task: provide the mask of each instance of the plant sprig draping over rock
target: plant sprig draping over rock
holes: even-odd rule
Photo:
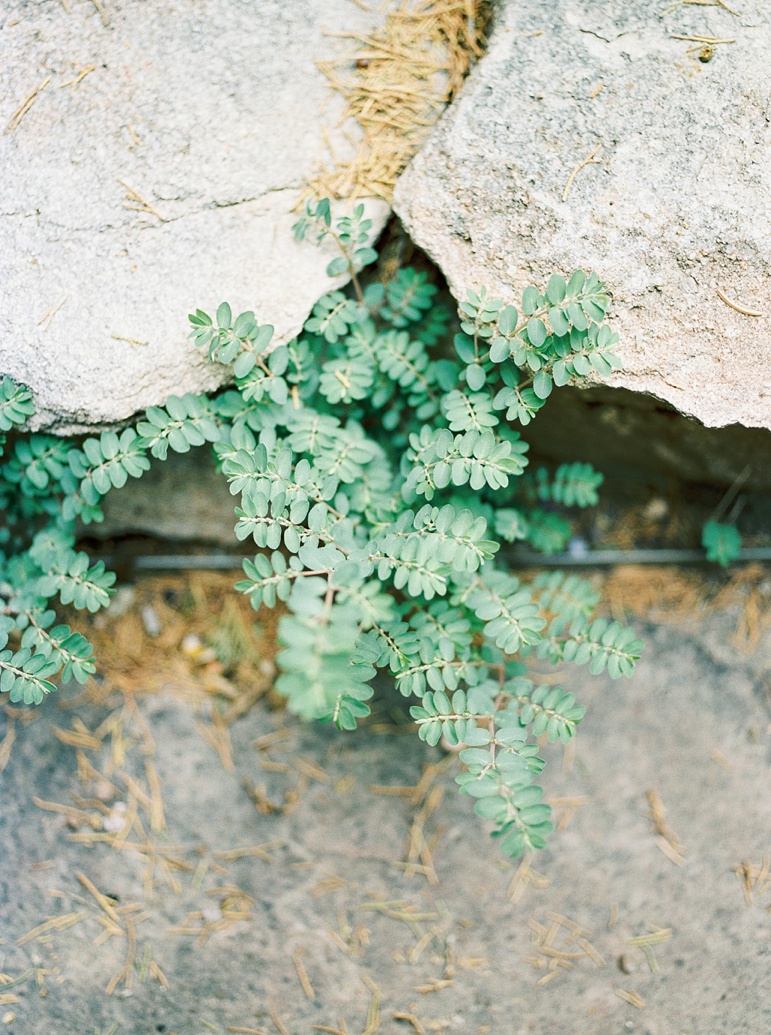
[[[554,389],[591,371],[604,374],[620,366],[606,316],[610,302],[596,274],[552,275],[544,292],[528,287],[516,305],[469,291],[453,336],[450,313],[425,272],[401,268],[393,279],[360,284],[357,273],[377,256],[366,244],[369,229],[362,207],[333,223],[329,203],[308,204],[296,228],[297,237],[335,238],[341,254],[330,270],[353,276],[353,297],[336,290],[319,301],[298,340],[274,347],[271,328],[222,302],[214,317],[198,309],[190,316],[191,338],[214,362],[232,365],[235,388],[214,397],[170,397],[164,407],[151,407],[136,426],[75,442],[20,431],[32,411],[30,393],[5,379],[0,386],[0,429],[9,436],[0,470],[0,499],[5,517],[0,565],[0,688],[14,701],[40,704],[55,675],[85,681],[96,669],[89,643],[65,625],[55,625],[54,600],[94,612],[109,602],[115,576],[74,548],[75,520],[100,521],[103,495],[142,475],[152,460],[210,443],[235,500],[236,536],[258,548],[236,587],[257,608],[281,605],[277,687],[294,713],[351,730],[369,714],[375,673],[384,670],[407,699],[421,740],[457,746],[463,770],[456,780],[510,857],[542,847],[553,823],[535,779],[544,766],[536,740],[568,743],[585,713],[571,692],[527,678],[531,659],[588,665],[594,675],[631,676],[643,645],[631,628],[593,616],[599,599],[585,581],[556,572],[524,584],[506,570],[503,544],[521,539],[546,552],[561,549],[571,529],[565,510],[595,504],[602,476],[585,462],[531,472],[518,427],[531,423]]]

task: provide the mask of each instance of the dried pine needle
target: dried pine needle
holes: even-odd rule
[[[379,988],[369,976],[365,975],[361,979],[371,993],[371,998],[368,1010],[365,1027],[362,1035],[374,1035],[380,1024],[380,1009],[381,993]]]
[[[753,317],[762,317],[764,314],[760,311],[750,309],[732,300],[718,287],[715,292],[724,303],[737,312],[743,315]]]
[[[317,196],[352,197],[375,195],[390,200],[397,178],[449,101],[456,95],[473,61],[481,55],[486,4],[479,0],[425,0],[415,3],[404,2],[386,15],[384,28],[371,34],[337,33],[359,45],[353,53],[337,60],[318,63],[331,85],[346,100],[344,119],[355,118],[363,133],[352,160],[341,162],[329,146],[334,166],[319,173],[309,185]]]
[[[565,203],[576,175],[586,166],[592,164],[600,164],[596,158],[602,146],[600,143],[588,157],[582,160],[579,164],[574,167],[569,176],[564,189],[561,200]]]
[[[82,911],[51,918],[39,925],[17,940],[16,945],[22,946],[35,939],[52,931],[60,931],[65,929],[78,923],[92,915],[92,914],[86,911]]]
[[[637,992],[620,989],[616,989],[615,994],[619,997],[638,1009],[643,1009],[645,1005],[645,1001]]]
[[[121,923],[121,919],[113,905],[113,901],[107,896],[100,892],[89,878],[81,872],[77,872],[76,876],[79,882],[92,896],[100,907],[115,925],[120,927]]]
[[[280,1035],[290,1035],[290,1034],[279,1016],[275,1013],[271,1013],[271,1019],[273,1023]]]
[[[313,999],[315,995],[312,985],[302,959],[305,950],[301,947],[293,954],[293,962],[302,988],[306,998]]]
[[[7,766],[10,759],[12,748],[16,738],[15,720],[8,716],[7,723],[6,732],[2,742],[0,744],[0,774],[4,771]]]
[[[548,878],[531,867],[529,859],[524,857],[510,883],[507,893],[508,899],[515,903],[522,899],[528,886],[538,889],[542,889],[549,886],[550,882]]]
[[[133,211],[152,215],[162,222],[166,221],[156,208],[133,188],[127,184],[122,180],[118,179],[117,182],[126,190],[126,199],[123,207]]]
[[[4,132],[9,133],[15,131],[18,127],[26,114],[34,104],[38,96],[47,86],[51,82],[51,77],[49,76],[31,91],[14,112],[11,117]]]
[[[651,789],[646,792],[651,811],[647,814],[652,823],[654,831],[658,836],[654,839],[657,846],[669,860],[680,867],[684,864],[686,850],[675,833],[666,822],[666,810],[660,797],[655,789]]]

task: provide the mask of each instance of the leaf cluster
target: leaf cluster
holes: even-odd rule
[[[456,326],[425,271],[402,269],[390,280],[357,281],[360,269],[375,260],[363,207],[335,221],[328,201],[307,203],[294,232],[338,249],[327,272],[353,276],[353,294],[335,289],[318,301],[297,340],[279,343],[251,311],[237,314],[224,301],[213,316],[198,308],[190,317],[190,338],[215,363],[231,366],[234,387],[214,397],[171,396],[163,407],[150,407],[134,426],[73,442],[18,431],[32,412],[30,393],[5,379],[0,384],[0,430],[10,436],[0,463],[0,496],[6,506],[0,562],[0,688],[14,699],[37,704],[52,688],[54,675],[84,681],[95,669],[90,645],[55,620],[55,601],[94,612],[108,603],[115,577],[75,548],[75,521],[100,521],[102,496],[142,475],[153,461],[209,443],[234,498],[235,536],[255,546],[236,587],[256,608],[281,606],[277,687],[294,713],[352,729],[369,714],[375,674],[386,672],[407,699],[421,740],[458,746],[463,770],[456,780],[511,857],[543,846],[553,824],[535,779],[543,767],[538,741],[568,743],[585,713],[569,691],[527,678],[529,658],[588,665],[593,673],[630,676],[642,646],[632,630],[594,615],[598,598],[585,581],[556,572],[525,583],[507,572],[504,545],[521,539],[545,551],[559,549],[571,532],[567,509],[595,504],[602,475],[580,462],[530,474],[522,432],[554,390],[572,378],[608,374],[619,366],[607,317],[610,302],[596,274],[552,275],[544,293],[527,287],[517,306],[469,291]]]

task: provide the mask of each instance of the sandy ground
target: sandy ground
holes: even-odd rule
[[[547,794],[556,804],[560,827],[547,850],[523,866],[502,859],[466,800],[453,790],[454,761],[399,727],[401,701],[386,697],[376,721],[354,735],[304,725],[261,702],[231,726],[232,764],[222,729],[175,690],[137,698],[145,728],[114,699],[62,709],[75,692],[48,701],[33,724],[16,723],[16,739],[0,787],[0,1031],[12,1035],[195,1035],[260,1032],[277,1035],[461,1032],[470,1035],[721,1035],[768,1035],[771,1026],[771,877],[762,868],[771,855],[771,726],[768,639],[750,656],[730,645],[737,613],[724,612],[688,626],[643,625],[646,651],[634,680],[613,683],[570,670],[563,680],[589,707],[572,752],[548,748]]]

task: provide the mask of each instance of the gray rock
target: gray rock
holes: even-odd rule
[[[201,448],[182,454],[169,453],[166,462],[156,462],[138,481],[132,480],[122,489],[112,491],[103,499],[105,522],[80,529],[84,534],[106,539],[133,534],[142,534],[176,542],[198,541],[234,549],[239,545],[234,533],[236,519],[234,511],[239,499],[231,495],[226,478],[215,469],[210,448]]]
[[[554,269],[595,268],[611,287],[625,368],[610,383],[656,396],[713,428],[735,423],[758,428],[771,428],[771,181],[769,177],[769,10],[763,0],[742,0],[739,18],[721,6],[680,6],[664,16],[665,5],[642,0],[533,0],[502,4],[488,52],[397,187],[395,208],[412,237],[440,265],[457,297],[483,284],[502,297],[514,298],[528,282],[542,283]],[[723,38],[706,64],[699,60],[701,45],[675,36]],[[719,298],[717,290],[763,317],[743,316]],[[598,148],[596,162],[579,169],[563,201],[572,171]]]
[[[364,30],[380,19],[347,2],[261,0],[259,4],[209,0],[174,0],[160,5],[124,0],[104,4],[8,1],[0,17],[4,45],[0,73],[4,135],[0,136],[0,284],[0,370],[33,389],[39,410],[36,425],[66,432],[118,422],[172,394],[218,388],[228,372],[213,367],[187,340],[187,314],[195,305],[210,310],[224,299],[275,326],[277,342],[294,337],[317,298],[336,284],[324,274],[330,254],[292,240],[293,211],[303,184],[324,150],[323,125],[338,122],[339,110],[314,62],[337,55],[346,44],[325,34],[326,30]],[[336,153],[344,156],[349,145],[342,126],[331,134]],[[388,206],[376,201],[369,206],[378,231],[387,217]],[[32,90],[45,82],[25,114],[11,118]]]

